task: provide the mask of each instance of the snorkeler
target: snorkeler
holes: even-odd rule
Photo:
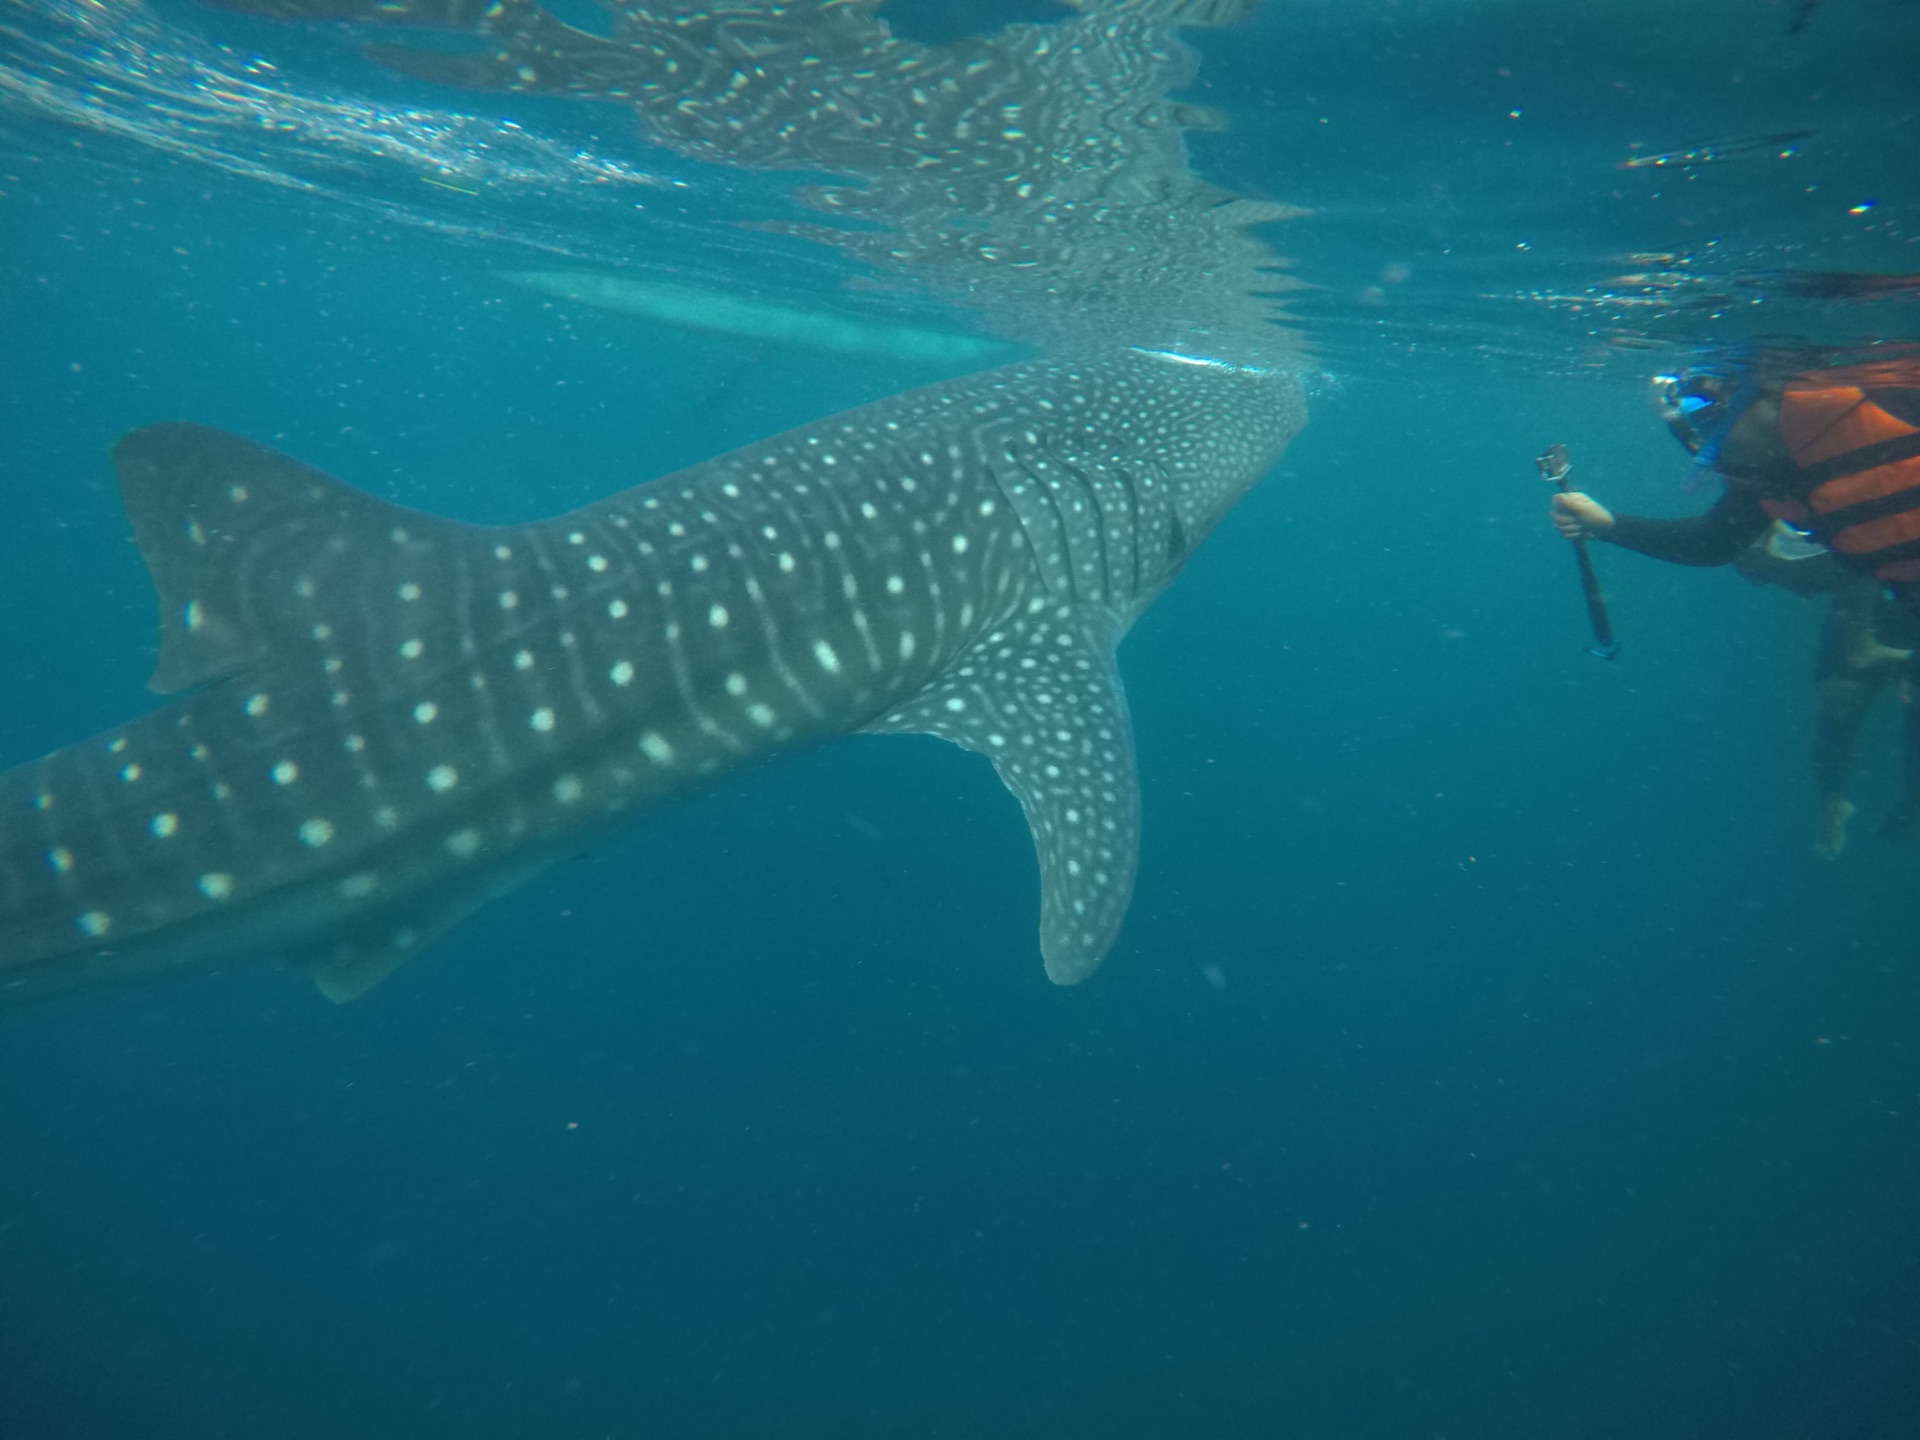
[[[1566,538],[1601,540],[1672,563],[1711,567],[1736,562],[1782,521],[1830,552],[1845,581],[1834,589],[1816,673],[1821,699],[1814,758],[1822,805],[1817,848],[1829,855],[1840,853],[1852,808],[1844,792],[1860,728],[1871,702],[1903,663],[1906,716],[1902,789],[1882,833],[1906,838],[1920,830],[1920,661],[1881,642],[1889,622],[1920,625],[1920,364],[1911,360],[1845,365],[1810,365],[1805,351],[1774,351],[1655,379],[1662,414],[1699,469],[1717,472],[1725,482],[1722,496],[1705,514],[1676,520],[1614,514],[1582,492],[1558,493],[1551,502],[1554,525]]]

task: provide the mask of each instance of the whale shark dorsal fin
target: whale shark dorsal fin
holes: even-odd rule
[[[1139,795],[1128,712],[1115,665],[1112,626],[1047,603],[983,638],[930,687],[867,728],[876,733],[930,733],[987,756],[1026,814],[1041,871],[1041,950],[1048,976],[1057,984],[1076,984],[1096,970],[1118,932],[1130,898],[1139,845]]]
[[[299,584],[300,558],[326,546],[358,546],[378,539],[390,550],[396,533],[422,543],[438,532],[470,528],[382,501],[281,454],[231,433],[193,424],[165,423],[129,432],[114,448],[114,462],[124,507],[156,590],[161,610],[161,650],[148,686],[158,693],[170,693],[243,672],[273,652],[277,631],[289,624],[290,586]]]

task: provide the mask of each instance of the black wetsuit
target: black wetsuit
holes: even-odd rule
[[[1615,515],[1610,528],[1595,535],[1597,539],[1668,563],[1704,567],[1728,565],[1741,557],[1774,523],[1764,504],[1760,486],[1729,479],[1721,498],[1707,511],[1695,516],[1675,518]],[[1901,627],[1909,631],[1920,625],[1920,583],[1884,584],[1875,580],[1875,589],[1884,591],[1905,614]],[[1845,555],[1835,555],[1836,562],[1849,569],[1857,568]],[[1856,570],[1863,581],[1873,578],[1862,567]],[[1907,638],[1886,642],[1907,647]]]
[[[1668,563],[1707,567],[1730,564],[1747,550],[1773,523],[1756,493],[1744,485],[1729,484],[1718,502],[1703,514],[1671,520],[1629,515],[1616,515],[1612,527],[1597,538]]]

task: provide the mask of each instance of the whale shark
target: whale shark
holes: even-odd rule
[[[1237,500],[1266,474],[1305,420],[1300,385],[1287,369],[1118,346],[1104,353],[1028,360],[901,394],[825,418],[545,521],[503,526],[474,525],[397,506],[238,435],[180,422],[126,434],[113,455],[124,509],[158,595],[161,637],[151,688],[176,698],[147,714],[0,775],[0,991],[177,968],[256,950],[302,965],[331,1000],[356,998],[481,905],[648,805],[772,757],[856,732],[931,734],[985,755],[1025,812],[1040,870],[1039,948],[1049,978],[1070,985],[1093,973],[1119,932],[1137,868],[1140,800],[1114,646]]]

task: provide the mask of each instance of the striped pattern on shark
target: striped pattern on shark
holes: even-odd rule
[[[144,717],[0,775],[0,989],[270,950],[306,965],[331,999],[357,996],[462,917],[621,814],[771,755],[852,731],[931,733],[987,755],[1026,811],[1041,869],[1041,953],[1055,982],[1076,983],[1096,968],[1120,929],[1136,866],[1139,804],[1128,718],[1114,665],[1114,644],[1229,507],[1270,468],[1305,416],[1291,377],[1156,353],[1127,351],[1081,361],[1030,361],[903,394],[793,430],[544,522],[485,528],[398,508],[242,438],[192,425],[164,424],[126,435],[115,452],[124,505],[160,596],[163,634],[152,688],[186,696]]]

